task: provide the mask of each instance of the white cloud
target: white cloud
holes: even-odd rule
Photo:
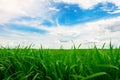
[[[107,43],[111,42],[109,41],[112,40],[113,44],[116,46],[120,45],[120,40],[118,36],[119,36],[120,32],[120,24],[118,22],[120,21],[120,17],[115,18],[107,19],[106,19],[93,22],[91,22],[84,24],[74,26],[70,27],[67,26],[55,27],[47,29],[48,30],[50,35],[52,35],[57,38],[60,42],[64,42],[60,44],[64,44],[65,46],[69,46],[69,48],[72,44],[71,45],[71,40],[75,41],[76,44],[83,43],[83,46],[85,43],[85,46],[89,46],[87,45],[95,43],[99,45],[99,46],[101,45],[105,42]]]
[[[117,10],[113,12],[108,12],[109,14],[113,14],[120,13],[120,9],[118,10]]]
[[[92,8],[97,4],[101,2],[105,2],[107,0],[59,0],[56,2],[62,2],[70,4],[80,4],[78,5],[84,9],[88,9]],[[55,1],[56,1],[57,0],[55,0]]]
[[[108,44],[110,44],[109,43],[111,39],[114,46],[118,46],[120,45],[120,41],[119,37],[120,33],[120,26],[119,21],[120,23],[120,17],[116,17],[118,18],[105,19],[93,22],[85,23],[86,24],[81,24],[69,27],[68,26],[48,27],[50,28],[46,27],[42,28],[43,29],[49,32],[46,34],[30,33],[32,34],[25,32],[24,33],[22,32],[12,31],[5,28],[7,33],[3,36],[1,32],[0,37],[1,35],[0,40],[2,40],[5,42],[3,43],[0,41],[1,46],[2,45],[8,45],[6,44],[13,45],[18,45],[20,42],[20,44],[29,45],[32,43],[36,45],[35,47],[37,47],[41,44],[46,47],[51,48],[58,48],[62,45],[66,48],[71,48],[72,44],[73,46],[72,39],[76,45],[79,45],[81,42],[82,44],[83,49],[85,47],[93,46],[91,45],[97,44],[97,46],[101,47],[104,42]],[[38,26],[38,25],[34,27],[41,29],[41,26]]]
[[[0,24],[3,24],[8,22],[14,19],[19,18],[23,16],[25,16],[35,18],[37,17],[45,19],[50,19],[50,17],[54,12],[58,12],[60,10],[55,7],[51,5],[54,5],[52,4],[52,0],[10,0],[12,1],[6,0],[0,0]],[[120,7],[120,0],[53,0],[56,2],[61,2],[73,4],[77,4],[84,9],[90,9],[92,8],[97,4],[101,2],[103,3],[107,2],[111,2],[115,4],[116,6]],[[117,13],[119,13],[120,12],[118,9],[117,11],[111,12],[107,11],[112,14]],[[66,8],[68,7],[66,6],[65,6]],[[104,7],[103,9],[105,9]]]
[[[113,3],[120,8],[120,0],[108,0],[108,1]]]
[[[93,7],[99,3],[101,3],[105,4],[106,2],[110,2],[116,5],[116,6],[120,7],[120,0],[54,0],[56,3],[61,2],[62,2],[70,4],[78,4],[81,8],[86,9],[88,9],[95,8]]]
[[[0,24],[3,24],[9,22],[9,21],[14,19],[17,18],[24,16],[32,17],[35,18],[35,17],[46,18],[50,17],[51,13],[50,15],[50,11],[48,15],[48,7],[52,5],[50,2],[50,0],[9,0],[11,1],[7,0],[0,0]]]
[[[55,7],[49,7],[49,8],[50,11],[54,11],[59,12],[60,10]]]

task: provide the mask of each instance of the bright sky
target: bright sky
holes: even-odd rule
[[[95,44],[99,47],[103,45],[103,43],[110,43],[110,39],[115,47],[120,45],[120,0],[0,0],[0,46],[4,46],[4,47],[8,46],[13,47],[19,45],[27,45],[34,44],[34,47],[38,48],[42,43],[43,47],[50,48],[59,48],[62,44],[65,48],[69,48],[73,45],[72,41],[74,41],[74,44],[79,45],[81,42],[83,48],[89,47]]]

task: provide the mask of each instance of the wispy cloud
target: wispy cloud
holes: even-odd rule
[[[91,22],[84,24],[76,25],[71,27],[65,26],[54,27],[44,28],[48,33],[46,34],[31,33],[31,34],[26,32],[26,33],[8,30],[11,32],[7,32],[5,36],[8,36],[5,38],[6,37],[1,38],[4,42],[11,43],[15,45],[17,45],[17,43],[22,44],[30,45],[32,43],[38,46],[41,44],[43,44],[43,46],[48,47],[54,48],[58,48],[62,45],[66,47],[66,48],[70,48],[73,45],[71,41],[73,40],[77,46],[78,45],[81,43],[85,46],[82,47],[88,47],[93,44],[95,43],[96,44],[99,46],[105,42],[108,44],[110,41],[111,39],[115,46],[116,46],[120,45],[120,41],[119,37],[120,31],[120,24],[118,22],[120,19],[120,17],[116,17],[118,18],[113,18],[104,20],[94,21],[96,22]],[[110,26],[114,26],[114,28],[112,27]],[[15,40],[15,44],[14,42]],[[115,26],[116,25],[118,26]],[[39,26],[38,27],[39,29]],[[56,45],[53,45],[54,44]]]

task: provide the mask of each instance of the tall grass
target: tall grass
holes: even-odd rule
[[[69,50],[61,49],[41,49],[43,48],[37,49],[32,49],[29,47],[25,47],[24,49],[18,48],[20,47],[13,49],[5,48],[1,48],[0,51],[0,80],[120,80],[120,48],[113,48],[113,47],[110,43],[110,48],[105,50],[103,46],[102,49],[97,49],[96,45],[94,48],[90,49],[77,49],[74,45],[74,48]]]

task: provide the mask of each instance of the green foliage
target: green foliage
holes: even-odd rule
[[[105,43],[100,50],[96,46],[92,49],[79,49],[81,45],[81,43],[76,49],[75,44],[72,49],[67,50],[62,48],[60,49],[44,49],[43,50],[42,45],[40,49],[31,49],[30,46],[23,49],[21,49],[19,45],[16,49],[2,48],[0,50],[0,80],[120,80],[120,48],[115,48],[115,50],[110,42],[110,48],[108,49],[104,49]]]

